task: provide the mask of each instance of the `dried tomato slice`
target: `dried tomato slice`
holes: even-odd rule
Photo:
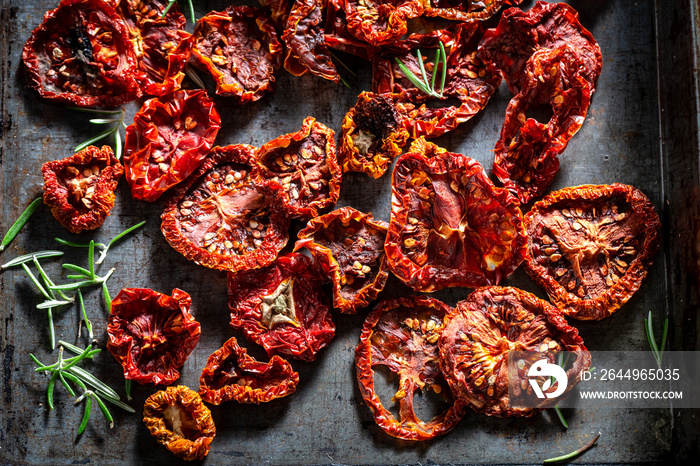
[[[202,165],[187,181],[176,188],[163,209],[161,229],[168,243],[187,258],[207,267],[232,271],[262,267],[272,262],[280,250],[287,244],[289,220],[273,193],[260,186],[255,160],[256,147],[246,145],[231,145],[224,147],[215,147]]]
[[[111,5],[101,0],[62,0],[57,8],[46,13],[41,25],[34,30],[23,50],[22,59],[29,74],[29,83],[42,97],[62,103],[85,107],[115,107],[139,97],[141,92],[135,78],[137,58],[129,41],[127,27]]]
[[[287,18],[291,7],[289,5],[289,0],[258,0],[259,3],[270,10],[270,17],[277,29],[283,30],[287,22]]]
[[[356,372],[360,391],[365,402],[372,410],[376,424],[390,435],[406,440],[427,440],[446,433],[456,426],[465,413],[466,404],[453,398],[439,365],[438,338],[443,326],[443,318],[451,311],[450,307],[435,299],[426,297],[410,297],[394,300],[382,301],[366,318],[356,352]],[[387,369],[399,377],[399,388],[391,400],[399,403],[399,420],[383,404],[375,386],[375,370],[378,366]],[[429,390],[439,395],[446,404],[444,411],[425,422],[418,418],[414,409],[414,396],[418,389],[426,396]]]
[[[95,229],[101,226],[109,215],[115,200],[115,190],[124,170],[109,146],[104,146],[100,149],[94,146],[89,146],[81,151],[65,159],[44,163],[41,170],[44,178],[43,200],[60,224],[73,233]]]
[[[347,29],[354,36],[374,46],[389,45],[407,32],[407,21],[412,18],[417,18],[423,14],[423,6],[421,0],[342,0],[347,20]]]
[[[335,326],[331,319],[329,299],[323,289],[323,280],[314,263],[308,257],[298,253],[282,254],[270,265],[261,269],[228,274],[228,293],[232,327],[243,331],[247,338],[263,346],[269,355],[282,354],[306,361],[314,361],[317,353],[328,344],[335,334]]]
[[[493,185],[478,162],[461,154],[432,150],[427,157],[419,153],[406,153],[397,160],[393,175],[391,219],[385,246],[389,267],[405,284],[418,291],[432,291],[451,286],[474,287],[497,283],[514,271],[524,258],[527,240],[517,199],[506,190]]]
[[[349,32],[344,7],[344,0],[327,0],[327,7],[325,13],[324,42],[331,48],[352,54],[362,58],[370,59],[379,49],[355,37]]]
[[[610,185],[590,185],[568,188],[552,193],[536,203],[524,219],[529,236],[525,267],[529,275],[546,290],[552,302],[567,315],[582,320],[600,320],[612,314],[636,292],[652,263],[659,246],[661,233],[661,222],[651,202],[641,191],[629,185],[614,184]]]
[[[334,289],[334,307],[347,314],[353,314],[368,305],[384,287],[388,276],[388,268],[383,246],[386,238],[387,226],[385,222],[375,221],[371,214],[366,214],[349,207],[344,207],[309,221],[306,227],[298,233],[298,240],[295,246],[295,251],[303,247],[308,249],[325,274],[332,278]]]
[[[493,416],[530,416],[538,410],[510,405],[508,386],[509,380],[507,359],[511,351],[534,352],[542,353],[543,357],[553,357],[554,353],[562,351],[576,352],[576,359],[567,373],[568,382],[567,391],[580,381],[582,373],[590,367],[590,355],[576,329],[568,325],[562,313],[552,305],[527,292],[512,287],[485,287],[476,290],[460,303],[444,320],[444,327],[439,338],[440,366],[454,395],[469,404],[475,411]],[[523,389],[530,389],[525,375]]]
[[[424,6],[425,10],[424,15],[433,17],[435,16],[447,19],[459,21],[483,21],[495,15],[504,3],[504,0],[424,0]],[[523,0],[514,0],[519,4]]]
[[[509,103],[500,136],[496,144],[493,172],[505,186],[518,196],[523,205],[544,193],[557,173],[559,166],[558,155],[562,153],[573,136],[582,126],[591,100],[591,85],[580,72],[581,68],[575,52],[568,45],[555,50],[542,50],[534,53],[528,62],[526,69],[527,81],[522,85],[521,90]],[[526,115],[530,111],[542,107],[551,108],[552,116],[546,124]]]
[[[177,4],[173,4],[163,18],[161,17],[168,3],[164,0],[120,0],[117,10],[128,27],[131,41],[134,46],[138,60],[138,73],[136,77],[144,94],[158,96],[163,96],[180,89],[190,55],[193,42],[193,36],[184,30],[186,21]]]
[[[203,459],[209,452],[211,443],[217,432],[209,409],[205,406],[197,393],[185,386],[171,386],[148,397],[144,405],[143,420],[151,435],[176,456],[187,461]]]
[[[271,181],[270,186],[278,192],[285,207],[291,216],[304,219],[317,216],[319,210],[335,205],[339,197],[342,180],[342,172],[337,160],[334,134],[333,130],[318,122],[312,117],[307,117],[299,131],[281,136],[264,144],[259,150],[257,159],[262,179]]]
[[[226,401],[234,400],[240,403],[250,403],[257,404],[290,395],[295,391],[299,381],[299,375],[285,359],[274,355],[268,363],[262,363],[249,356],[246,349],[239,346],[236,339],[232,337],[224,343],[223,347],[214,352],[209,358],[200,378],[200,389],[199,393],[203,400],[214,405],[218,405]]]
[[[349,110],[342,123],[342,132],[339,153],[341,164],[344,171],[357,171],[365,173],[375,178],[379,178],[384,174],[395,157],[401,154],[402,150],[408,139],[409,133],[404,127],[404,115],[399,112],[392,96],[388,95],[379,95],[368,92],[362,92],[358,97],[356,105]]]
[[[156,200],[167,190],[184,180],[198,168],[211,149],[221,125],[220,117],[212,101],[204,90],[196,91],[181,90],[166,96],[147,100],[134,117],[134,123],[126,128],[124,162],[127,180],[130,184],[133,198],[151,201]]]
[[[125,378],[144,384],[148,383],[169,385],[179,378],[179,371],[198,342],[201,333],[200,325],[188,311],[192,301],[188,293],[175,288],[170,296],[149,289],[133,288],[125,288],[114,298],[108,321],[107,333],[109,338],[107,348],[123,367]]]
[[[284,63],[285,69],[295,76],[300,76],[308,71],[315,75],[337,83],[340,78],[335,66],[332,62],[329,49],[325,43],[322,24],[322,12],[323,4],[322,0],[296,0],[291,9],[282,38],[286,46],[286,53]]]
[[[525,12],[518,8],[510,8],[503,13],[496,29],[486,30],[479,46],[479,56],[485,61],[495,63],[502,73],[509,87],[514,94],[519,93],[527,81],[527,76],[525,72],[526,64],[534,52],[544,49],[554,50],[566,45],[575,50],[580,67],[579,71],[590,84],[593,94],[602,65],[602,56],[599,46],[589,31],[580,24],[576,10],[564,3],[550,3],[539,0],[529,11]]]
[[[217,94],[225,96],[235,97],[239,104],[260,100],[266,93],[274,91],[275,74],[282,64],[282,46],[278,39],[277,34],[267,12],[261,9],[242,5],[228,7],[222,12],[211,12],[200,19],[194,30],[194,45],[192,51],[192,59],[195,65],[209,72],[217,83]]]

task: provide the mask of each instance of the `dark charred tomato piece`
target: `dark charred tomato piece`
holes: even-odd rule
[[[277,34],[267,12],[262,9],[242,6],[230,6],[222,12],[212,12],[199,19],[194,31],[194,45],[192,51],[193,62],[199,67],[209,72],[217,83],[217,94],[225,96],[235,97],[239,104],[260,100],[266,93],[274,91],[275,74],[282,64],[282,46],[278,39]]]
[[[218,405],[226,401],[234,400],[240,403],[248,403],[257,404],[290,395],[295,391],[299,381],[299,374],[295,372],[287,361],[278,356],[273,356],[268,363],[259,362],[247,354],[247,350],[239,346],[236,339],[232,337],[224,343],[223,347],[214,352],[209,358],[200,378],[200,395],[205,402]]]
[[[334,289],[334,307],[347,314],[353,314],[368,305],[384,287],[388,276],[388,268],[383,247],[387,230],[387,223],[373,220],[372,215],[360,212],[350,207],[345,207],[309,221],[306,227],[299,232],[295,250],[304,247],[308,249],[325,274],[332,278]]]
[[[56,9],[47,12],[41,25],[34,31],[24,47],[22,58],[29,75],[29,83],[42,97],[62,103],[84,107],[115,107],[139,97],[141,92],[135,78],[137,58],[129,41],[127,27],[111,5],[101,0],[63,0]]]
[[[524,258],[527,239],[518,200],[506,190],[493,185],[478,162],[461,154],[431,150],[428,158],[419,153],[406,153],[399,158],[393,173],[391,219],[385,246],[389,267],[402,281],[415,290],[427,292],[454,286],[474,287],[498,283],[514,271]]]
[[[120,0],[117,10],[129,28],[130,38],[138,58],[138,70],[137,79],[144,94],[159,96],[167,95],[179,89],[185,74],[185,69],[190,56],[193,40],[192,35],[184,30],[186,20],[176,3],[171,6],[164,18],[160,18],[168,4],[167,0]]]
[[[426,297],[411,297],[381,302],[366,318],[356,352],[356,372],[360,391],[365,402],[372,410],[376,424],[389,435],[406,440],[427,440],[446,433],[456,426],[465,413],[466,404],[454,399],[439,366],[439,353],[437,343],[443,324],[443,318],[451,311],[450,307],[435,299]],[[376,368],[385,369],[399,377],[399,387],[391,401],[399,403],[399,420],[383,404],[375,386],[375,372]],[[440,397],[445,410],[426,422],[419,419],[414,409],[414,397],[420,390],[426,397],[431,390]]]
[[[342,0],[347,21],[347,29],[353,36],[374,46],[380,46],[390,44],[399,38],[407,32],[407,21],[412,18],[417,18],[423,14],[423,6],[421,0]]]
[[[248,145],[232,145],[224,147],[215,147],[200,168],[183,184],[176,188],[163,209],[161,229],[168,243],[187,258],[201,265],[221,270],[236,271],[262,267],[272,262],[287,243],[289,220],[273,193],[260,186],[255,161],[256,148]]]
[[[342,134],[340,140],[339,155],[343,171],[356,171],[365,173],[375,178],[379,178],[383,175],[394,158],[400,155],[409,135],[404,126],[404,116],[398,111],[393,98],[389,95],[379,95],[368,92],[362,92],[358,97],[356,105],[349,110],[342,123]]]
[[[108,337],[107,348],[122,366],[125,378],[144,384],[148,383],[169,385],[179,378],[179,371],[198,342],[200,335],[200,325],[188,311],[192,302],[188,293],[175,288],[170,296],[149,289],[125,288],[113,300],[107,328]]]
[[[43,164],[42,171],[44,179],[43,200],[60,224],[73,233],[78,233],[84,230],[92,230],[101,226],[109,215],[115,200],[115,190],[124,170],[108,145],[101,148],[93,146],[88,147],[68,158]]]
[[[440,366],[454,395],[471,406],[477,412],[499,417],[520,416],[531,416],[539,409],[514,406],[510,403],[509,390],[508,358],[511,351],[539,353],[553,361],[554,354],[563,351],[576,353],[576,359],[567,371],[568,391],[581,380],[582,373],[590,367],[590,355],[576,329],[568,325],[563,315],[557,308],[527,292],[512,287],[484,287],[473,292],[466,300],[459,302],[454,310],[444,319],[444,326],[439,338]],[[520,389],[532,391],[526,374],[522,374]]]
[[[317,216],[319,210],[335,205],[339,197],[342,180],[342,171],[337,161],[334,131],[317,121],[312,117],[307,117],[299,131],[281,136],[266,143],[259,149],[257,159],[262,179],[270,182],[270,186],[279,193],[284,207],[292,216],[303,219]]]
[[[459,21],[482,21],[487,19],[494,15],[501,7],[504,3],[504,0],[427,0],[424,4],[426,16],[435,16],[447,19]],[[519,4],[523,0],[514,0]]]
[[[500,137],[496,144],[493,172],[506,187],[518,196],[523,204],[544,193],[558,171],[559,165],[558,155],[562,153],[570,140],[583,124],[591,99],[591,85],[580,72],[581,68],[573,49],[565,45],[555,50],[542,50],[534,53],[528,62],[525,72],[528,80],[522,85],[520,93],[513,97],[508,106]],[[543,107],[553,114],[546,123],[539,122],[535,117],[527,116],[529,112],[539,113]]]
[[[124,163],[133,198],[149,201],[155,201],[167,190],[184,180],[198,168],[211,149],[221,124],[220,117],[206,91],[188,91],[182,90],[166,96],[146,101],[134,117],[134,123],[126,128]]]
[[[580,68],[579,72],[587,79],[593,92],[602,67],[602,56],[599,46],[589,31],[580,24],[577,11],[565,3],[550,3],[539,0],[529,11],[525,12],[518,8],[510,8],[504,12],[497,27],[486,31],[479,45],[479,54],[484,61],[493,62],[501,71],[509,87],[514,94],[519,93],[527,80],[525,72],[526,64],[534,52],[544,49],[555,50],[567,45],[575,51]]]
[[[216,430],[210,410],[205,406],[197,393],[185,386],[171,386],[148,397],[144,405],[143,420],[151,435],[177,457],[187,461],[202,460],[209,452]]]
[[[335,334],[335,326],[331,319],[329,298],[323,288],[323,280],[314,263],[308,257],[298,253],[280,255],[277,260],[270,265],[261,269],[228,274],[228,301],[231,312],[231,326],[245,333],[246,337],[264,347],[269,355],[282,354],[306,361],[314,361],[317,353],[328,344]]]
[[[287,71],[296,76],[302,75],[308,71],[315,75],[339,83],[339,76],[335,66],[332,62],[329,49],[325,43],[322,22],[322,12],[323,4],[322,0],[296,0],[291,9],[282,38],[286,46],[284,66]]]
[[[595,186],[591,185],[568,188],[552,193],[536,203],[524,219],[529,236],[525,267],[529,275],[546,290],[552,302],[567,315],[582,320],[602,319],[612,314],[636,292],[652,263],[660,243],[661,224],[652,204],[642,192],[628,185],[615,184]]]

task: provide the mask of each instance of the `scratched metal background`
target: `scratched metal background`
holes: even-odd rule
[[[621,311],[600,323],[577,324],[587,344],[593,350],[647,349],[642,320],[650,309],[660,322],[667,311],[672,313],[671,349],[698,349],[698,265],[699,247],[697,71],[698,35],[692,30],[699,22],[697,1],[581,0],[569,2],[579,10],[582,22],[598,40],[604,56],[603,71],[586,122],[565,151],[552,189],[579,184],[624,182],[644,190],[661,213],[664,223],[664,246],[641,289]],[[377,428],[355,385],[353,358],[363,316],[336,316],[337,337],[314,364],[293,362],[302,379],[295,395],[261,406],[229,404],[212,409],[218,432],[206,464],[380,464],[535,463],[579,447],[600,430],[598,445],[575,461],[585,463],[653,463],[697,457],[699,424],[696,410],[565,410],[570,427],[566,432],[549,411],[528,419],[494,419],[469,412],[454,432],[429,442],[409,443],[391,438]],[[45,362],[54,361],[57,353],[49,351],[46,314],[33,308],[40,299],[23,273],[13,269],[0,274],[0,359],[3,363],[0,390],[0,464],[172,464],[177,462],[149,436],[139,417],[112,409],[116,425],[111,431],[96,408],[84,436],[75,438],[83,406],[75,406],[60,386],[56,391],[57,410],[49,412],[44,399],[48,378],[34,372],[28,352]],[[183,368],[180,383],[197,389],[199,374],[208,356],[229,337],[225,274],[191,264],[166,244],[159,230],[160,205],[133,201],[124,182],[119,185],[117,205],[103,227],[92,233],[68,235],[43,206],[0,258],[1,263],[26,252],[56,248],[55,236],[82,241],[106,241],[123,229],[146,218],[146,227],[114,249],[101,270],[118,269],[108,284],[113,297],[123,287],[149,287],[166,293],[178,286],[193,295],[193,313],[202,325],[202,340]],[[56,0],[18,1],[0,0],[0,129],[1,201],[0,231],[5,232],[26,205],[41,193],[41,163],[70,155],[72,146],[96,133],[86,116],[45,102],[27,88],[20,60],[23,44]],[[297,130],[305,116],[312,115],[335,130],[361,90],[370,88],[368,65],[350,59],[359,76],[350,78],[351,90],[310,76],[295,78],[281,72],[277,92],[252,105],[237,107],[221,97],[215,99],[224,123],[217,144],[242,143],[261,144],[281,134]],[[437,142],[452,151],[465,153],[489,167],[510,93],[503,85],[482,114]],[[374,181],[361,174],[346,174],[338,206],[350,205],[389,221],[389,176]],[[123,394],[121,370],[107,351],[86,366]],[[70,308],[55,318],[58,337],[85,346],[86,340],[77,338],[78,311]],[[97,290],[86,295],[99,342],[105,342],[106,313]],[[520,270],[506,281],[542,296],[542,292]],[[452,289],[435,294],[451,305],[468,295],[469,289]],[[152,387],[135,386],[132,405],[139,412]],[[410,293],[393,278],[381,296],[391,297]],[[198,15],[227,6],[224,2],[196,2]],[[85,264],[84,251],[67,251],[66,260]],[[58,261],[49,264],[53,277],[61,273]],[[135,102],[127,106],[129,118],[138,109]],[[251,354],[261,357],[262,353],[249,344]]]

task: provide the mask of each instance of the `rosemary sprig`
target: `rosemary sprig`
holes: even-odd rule
[[[600,432],[598,432],[596,436],[588,443],[582,447],[574,451],[564,455],[544,460],[543,464],[548,464],[566,461],[575,457],[581,454],[589,449],[596,443],[600,436]]]
[[[192,0],[188,0],[188,4],[192,23],[194,24],[197,22],[195,14],[193,5]],[[160,17],[160,19],[164,18],[172,6],[177,0],[169,0],[167,5],[162,14]]]
[[[104,243],[94,243],[92,247],[96,247],[100,249],[100,253],[97,260],[93,264],[98,265],[102,264],[111,246],[130,233],[143,226],[147,221],[142,221],[115,236],[110,242],[105,245]],[[91,243],[77,243],[64,240],[59,238],[54,238],[57,242],[63,245],[80,248],[91,248]]]
[[[419,48],[416,53],[421,75],[421,77],[416,76],[398,57],[395,57],[395,61],[406,78],[420,90],[424,93],[435,98],[444,98],[443,94],[446,80],[447,62],[447,58],[444,46],[442,42],[438,40],[439,47],[436,51],[435,58],[433,62],[433,70],[429,79],[424,63],[422,54]],[[441,74],[440,91],[436,92],[435,84],[437,73],[441,66]]]
[[[653,327],[652,313],[650,309],[647,317],[644,321],[645,332],[651,349],[658,366],[661,367],[663,354],[666,345],[669,321],[668,315],[665,320],[662,335],[661,344],[657,345]]]
[[[199,88],[204,89],[206,88],[203,81],[202,80],[199,76],[196,71],[192,66],[188,64],[185,69],[185,73]]]
[[[16,236],[32,215],[41,204],[42,202],[42,197],[38,197],[26,208],[6,233],[0,243],[0,252],[4,250]]]
[[[74,147],[73,151],[77,152],[109,136],[113,136],[115,148],[115,156],[121,160],[122,148],[121,131],[122,127],[126,128],[126,124],[124,123],[125,111],[123,107],[117,110],[101,110],[72,107],[68,107],[69,109],[85,113],[107,115],[113,115],[113,118],[92,118],[89,123],[100,125],[111,125],[111,126],[92,138]]]
[[[567,428],[568,430],[568,424],[564,417],[557,403],[554,408],[558,418],[566,430]],[[564,366],[564,360],[563,355],[565,354],[561,351],[558,355],[558,359],[557,363],[563,370]]]

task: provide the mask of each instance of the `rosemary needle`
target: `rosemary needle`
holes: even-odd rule
[[[42,197],[38,197],[26,208],[6,233],[0,244],[0,252],[4,250],[16,236],[32,215],[41,204],[42,202]]]

